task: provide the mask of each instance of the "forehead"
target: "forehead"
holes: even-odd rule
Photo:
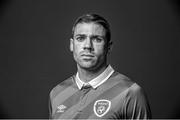
[[[99,24],[93,23],[78,23],[75,28],[74,33],[74,35],[84,34],[89,35],[94,35],[105,36],[105,30],[103,26]]]

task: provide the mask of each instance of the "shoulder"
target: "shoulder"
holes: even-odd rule
[[[143,91],[142,87],[125,75],[122,74],[118,72],[114,72],[110,78],[109,83],[113,82],[112,83],[116,82],[116,90],[119,89],[118,92],[121,93],[122,93],[126,96],[137,96],[144,95],[144,91]]]
[[[115,71],[111,76],[109,79],[111,79],[108,81],[113,82],[117,82],[118,87],[121,88],[127,89],[132,86],[135,82],[133,81],[128,77],[127,76]]]
[[[70,77],[65,80],[61,82],[53,88],[50,92],[50,97],[52,98],[65,89],[69,87],[74,85],[74,76],[72,76]]]
[[[115,89],[112,89],[112,93],[111,95],[115,94],[115,96],[113,99],[113,100],[115,104],[117,109],[122,111],[122,113],[125,113],[127,118],[133,118],[133,116],[134,114],[134,117],[138,117],[138,115],[141,115],[146,117],[147,114],[148,118],[150,118],[151,114],[149,104],[146,96],[144,91],[140,85],[132,80],[128,77],[120,73],[116,72],[114,72],[110,78],[111,79],[107,82],[115,84],[115,87],[112,87]]]
[[[143,88],[142,90],[141,86],[136,83],[132,84],[129,88],[128,91],[133,94],[138,94],[143,93]]]

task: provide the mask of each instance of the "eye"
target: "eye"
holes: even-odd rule
[[[103,42],[103,38],[95,37],[93,38],[92,39],[92,40],[98,43]]]
[[[76,37],[76,40],[80,42],[81,42],[85,40],[85,37],[83,36],[80,36]]]

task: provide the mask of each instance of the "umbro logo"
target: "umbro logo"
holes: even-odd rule
[[[64,105],[59,105],[57,108],[57,113],[61,113],[64,112],[67,107]]]

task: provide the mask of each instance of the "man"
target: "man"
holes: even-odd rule
[[[55,119],[144,119],[151,118],[151,114],[148,102],[141,87],[127,77],[121,74],[116,71],[108,64],[107,60],[107,56],[110,50],[112,44],[110,30],[108,22],[102,17],[98,15],[94,14],[87,14],[78,18],[75,23],[72,30],[72,37],[70,40],[70,49],[73,53],[74,59],[77,64],[77,73],[71,77],[62,82],[53,89],[50,94],[50,118]]]

